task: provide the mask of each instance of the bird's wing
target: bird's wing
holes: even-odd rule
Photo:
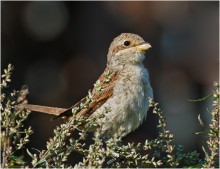
[[[54,119],[56,119],[65,116],[71,116],[74,114],[76,114],[82,116],[89,116],[100,107],[104,104],[109,97],[111,97],[115,83],[117,75],[117,73],[115,72],[113,72],[107,68],[106,68],[104,72],[99,78],[94,85],[94,87],[93,89],[88,95],[73,106],[70,108],[66,110],[59,115],[53,118]]]

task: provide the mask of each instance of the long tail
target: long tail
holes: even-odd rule
[[[68,109],[62,108],[53,107],[43,106],[38,105],[26,104],[22,104],[17,108],[24,108],[31,111],[34,111],[43,113],[50,114],[58,116],[59,115],[63,112],[67,110]]]

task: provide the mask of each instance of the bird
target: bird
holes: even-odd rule
[[[110,45],[107,56],[107,64],[104,71],[95,83],[93,89],[88,92],[88,95],[69,108],[64,108],[52,107],[28,104],[23,104],[22,107],[31,111],[35,111],[55,115],[54,119],[64,117],[69,119],[73,116],[91,117],[98,120],[97,121],[100,125],[102,134],[108,137],[110,137],[120,132],[120,136],[123,137],[138,128],[146,118],[149,107],[149,98],[153,99],[153,90],[150,83],[149,74],[143,63],[145,56],[145,52],[151,48],[150,44],[146,42],[143,38],[136,34],[130,33],[122,33],[114,39]],[[100,119],[102,119],[102,124]]]

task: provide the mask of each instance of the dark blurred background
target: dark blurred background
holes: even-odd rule
[[[211,108],[211,101],[191,102],[187,99],[198,99],[211,93],[213,81],[219,81],[219,2],[152,2],[148,1],[132,2],[40,2],[29,1],[31,2],[1,2],[1,50],[2,68],[6,67],[8,63],[12,63],[15,68],[13,75],[12,88],[18,89],[24,84],[28,85],[30,93],[28,98],[29,103],[60,107],[69,107],[87,94],[88,90],[93,87],[93,84],[106,67],[106,57],[110,43],[119,33],[128,32],[138,34],[151,44],[152,48],[147,54],[144,64],[148,68],[155,98],[164,111],[167,119],[168,127],[175,136],[175,143],[184,145],[187,151],[200,150],[204,137],[192,133],[202,130],[197,119],[198,114],[201,114],[203,120],[208,123],[210,118],[206,108]],[[53,129],[62,122],[61,120],[50,122],[52,116],[38,113],[32,113],[27,125],[31,125],[34,130],[29,146],[41,149],[45,148],[46,142],[53,134]],[[146,138],[151,139],[157,137],[157,117],[149,111],[147,119],[139,129],[125,137],[124,141],[144,142]]]

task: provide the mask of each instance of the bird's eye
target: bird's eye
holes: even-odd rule
[[[124,46],[129,46],[130,44],[130,42],[128,41],[124,41]]]

